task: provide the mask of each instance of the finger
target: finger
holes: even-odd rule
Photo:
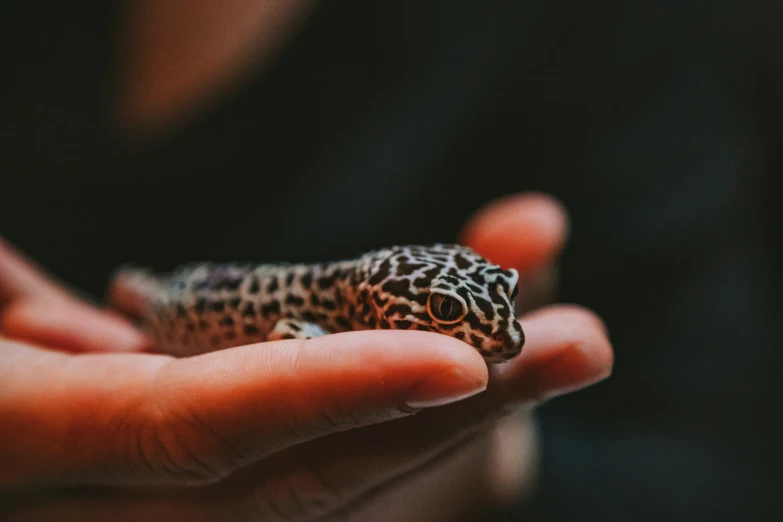
[[[532,406],[538,405],[552,398],[584,388],[607,378],[611,373],[613,365],[613,353],[605,325],[597,315],[582,307],[571,305],[555,305],[538,310],[520,319],[521,324],[525,330],[528,341],[520,356],[507,364],[492,369],[492,383],[508,400]]]
[[[32,299],[18,301],[8,306],[0,318],[0,331],[4,336],[32,344],[73,352],[137,352],[147,350],[152,343],[126,319],[75,300],[52,300]]]
[[[138,492],[106,491],[59,497],[48,503],[35,499],[26,504],[16,520],[105,520],[137,520],[163,513],[166,519],[211,520],[218,516],[235,520],[311,520],[347,512],[354,506],[363,504],[375,495],[426,476],[432,465],[493,420],[502,404],[524,402],[528,404],[563,391],[562,381],[556,381],[556,387],[548,392],[541,389],[548,379],[538,379],[539,385],[530,389],[523,385],[515,389],[510,381],[496,388],[495,396],[482,395],[456,404],[423,412],[416,416],[334,435],[291,448],[240,472],[219,484],[197,489],[177,489],[164,492]],[[527,363],[542,371],[571,373],[572,360],[563,367],[542,364],[544,360],[559,361],[557,355],[571,352],[576,346],[591,359],[603,360],[608,344],[601,323],[588,312],[562,306],[525,318],[525,326],[548,337],[538,337]],[[569,388],[585,385],[606,374],[612,360],[606,360],[601,371],[586,381],[581,376]],[[575,324],[571,331],[561,336],[557,327],[570,322]],[[478,486],[482,481],[482,470],[470,468]],[[506,377],[521,375],[519,368],[513,368]],[[526,377],[534,375],[532,368]]]
[[[544,194],[529,193],[509,196],[492,202],[481,209],[471,218],[461,234],[461,242],[470,247],[489,260],[506,268],[516,268],[522,276],[536,267],[552,263],[561,250],[566,240],[568,232],[568,218],[564,207],[555,199]]]
[[[55,298],[60,299],[68,297],[68,293],[62,289],[61,285],[56,282],[31,260],[26,257],[0,236],[0,305],[21,297]]]
[[[449,337],[423,332],[369,331],[330,335],[306,341],[280,341],[224,350],[186,359],[144,354],[92,354],[75,357],[19,345],[6,346],[0,353],[0,370],[6,377],[0,398],[0,416],[9,429],[0,432],[0,464],[17,473],[12,482],[31,485],[44,478],[55,483],[200,483],[218,480],[236,469],[292,445],[333,433],[411,415],[414,411],[453,402],[485,390],[488,372],[482,358],[470,346]]]
[[[97,309],[85,303],[12,246],[0,238],[0,306],[4,307],[0,316],[0,331],[5,337],[53,348],[76,352],[105,351],[138,351],[146,349],[150,342],[127,321],[109,312]]]
[[[503,415],[518,410],[520,405],[529,408],[557,395],[592,384],[608,376],[611,370],[611,349],[601,322],[590,311],[561,305],[523,319],[523,326],[536,334],[530,336],[531,344],[523,350],[526,358],[516,360],[503,372],[491,376],[490,387],[485,393],[461,402],[424,411],[415,416],[332,436],[305,444],[274,456],[231,479],[254,490],[247,494],[255,500],[254,508],[264,516],[295,520],[321,517],[355,502],[360,502],[374,491],[425,470],[427,466],[471,437],[488,429]]]

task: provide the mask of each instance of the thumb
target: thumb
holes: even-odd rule
[[[8,342],[0,352],[0,373],[6,375],[0,388],[0,415],[8,428],[0,432],[0,488],[26,487],[46,485],[119,483],[134,484],[187,484],[211,482],[281,449],[333,433],[411,415],[420,409],[450,403],[485,390],[488,377],[486,365],[475,350],[455,339],[422,331],[369,331],[330,335],[310,340],[281,341],[234,348],[185,359],[146,354],[84,354],[75,356]]]

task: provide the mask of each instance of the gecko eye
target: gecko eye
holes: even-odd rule
[[[512,302],[516,299],[519,290],[518,285],[515,284],[511,290],[510,295],[510,299]]]
[[[429,298],[427,308],[430,316],[437,322],[446,324],[455,323],[461,320],[466,314],[466,310],[464,305],[461,301],[451,296],[438,293],[432,293]]]

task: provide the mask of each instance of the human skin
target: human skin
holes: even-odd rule
[[[470,346],[447,336],[422,332],[394,331],[345,332],[305,341],[291,340],[250,345],[183,359],[152,353],[146,339],[123,319],[80,301],[6,243],[0,244],[0,416],[0,485],[4,520],[237,520],[455,520],[480,508],[507,502],[527,493],[534,479],[536,450],[530,411],[545,401],[604,379],[611,373],[612,351],[602,322],[591,312],[575,306],[549,305],[521,316],[528,340],[519,358],[490,369]],[[542,195],[518,195],[488,205],[466,226],[462,241],[492,260],[513,262],[520,271],[522,295],[532,276],[553,263],[564,242],[567,228],[565,215],[559,204]]]
[[[353,332],[305,341],[262,343],[184,359],[153,353],[149,342],[123,318],[84,302],[8,244],[0,242],[0,519],[6,520],[64,521],[119,520],[424,520],[458,520],[476,510],[508,502],[528,493],[536,477],[536,437],[531,411],[545,401],[602,380],[612,371],[612,352],[602,322],[591,312],[575,306],[541,306],[552,297],[556,259],[567,237],[567,219],[561,205],[544,195],[514,195],[485,207],[466,225],[461,241],[494,262],[520,270],[520,318],[528,339],[521,355],[510,363],[489,368],[472,348],[450,337],[418,332]],[[116,117],[119,131],[140,140],[161,137],[187,125],[190,119],[231,94],[251,69],[264,69],[307,13],[314,0],[253,2],[245,0],[171,2],[129,1],[117,61]]]

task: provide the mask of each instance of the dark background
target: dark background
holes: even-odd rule
[[[545,439],[541,483],[533,502],[497,520],[780,520],[781,418],[781,210],[780,155],[783,114],[783,17],[776,2],[622,1],[364,2],[325,1],[271,68],[250,78],[239,93],[173,136],[154,144],[130,145],[116,138],[109,124],[109,80],[119,5],[109,2],[6,2],[0,13],[0,233],[66,281],[99,299],[112,267],[127,260],[163,268],[194,259],[315,261],[339,258],[389,244],[452,241],[467,216],[493,197],[526,190],[544,190],[563,200],[572,217],[572,237],[562,263],[562,300],[588,305],[606,318],[616,351],[615,373],[607,382],[549,404],[539,412]]]

